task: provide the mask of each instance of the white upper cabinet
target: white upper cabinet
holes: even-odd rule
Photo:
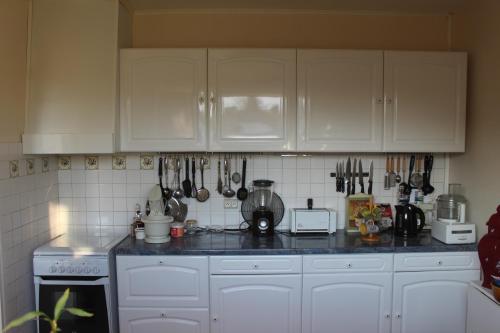
[[[298,150],[303,151],[338,152],[382,152],[383,108],[383,51],[317,50],[298,50],[297,74],[298,108],[297,124]]]
[[[131,39],[131,18],[126,9],[117,0],[32,0],[28,60],[28,83],[26,119],[23,137],[23,149],[25,154],[55,154],[112,153],[115,149],[115,124],[118,107],[117,99],[118,47],[130,47]]]
[[[208,64],[208,86],[210,113],[209,150],[214,151],[292,151],[296,149],[296,49],[209,49]]]
[[[466,91],[467,71],[467,57],[465,53],[437,52],[385,52],[385,118],[384,151],[438,152],[465,152]]]
[[[121,94],[120,129],[120,151],[207,151],[207,116],[206,107],[207,73],[207,49],[128,49],[121,51],[120,90]]]

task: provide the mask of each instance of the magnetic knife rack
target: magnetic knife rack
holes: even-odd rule
[[[364,176],[362,177],[369,177],[369,173],[367,171],[365,174],[365,171],[362,175]],[[337,177],[337,174],[335,173],[330,173],[330,177]],[[359,173],[355,173],[354,175],[355,177],[359,177]],[[352,174],[351,172],[351,176],[352,178]]]

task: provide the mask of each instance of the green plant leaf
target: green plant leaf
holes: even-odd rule
[[[38,311],[33,311],[27,313],[20,317],[13,320],[4,328],[3,332],[5,332],[15,327],[17,327],[23,324],[28,321],[32,320],[39,317],[48,317],[45,313]]]
[[[95,315],[84,310],[77,308],[66,308],[65,310],[73,315],[81,317],[91,317]]]
[[[69,294],[70,290],[68,287],[63,294],[59,299],[56,304],[54,310],[54,316],[53,320],[57,322],[61,315],[63,311],[69,297]]]

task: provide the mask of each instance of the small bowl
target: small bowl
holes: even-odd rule
[[[500,287],[495,285],[496,284],[492,283],[492,291],[495,298],[499,303],[500,301]]]

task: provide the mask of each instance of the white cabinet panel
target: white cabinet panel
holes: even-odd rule
[[[146,307],[208,307],[208,257],[162,256],[117,256],[118,295],[119,306]]]
[[[209,333],[209,314],[208,309],[176,309],[134,308],[127,308],[125,309],[119,308],[120,333]]]
[[[206,100],[207,70],[207,49],[127,49],[121,51],[121,130],[121,151],[203,151],[207,149],[207,123]]]
[[[210,119],[209,148],[213,151],[288,151],[296,149],[296,49],[209,49],[208,64],[208,79],[210,107]]]
[[[346,272],[392,272],[393,266],[393,254],[359,254],[355,255],[312,255],[303,257],[304,267],[304,273],[323,273]]]
[[[437,52],[385,52],[384,82],[386,111],[385,118],[384,151],[442,152],[465,152],[466,89],[467,73],[467,57],[465,53]]]
[[[393,309],[393,320],[392,333],[465,333],[466,327],[467,305],[467,289],[470,281],[479,280],[479,270],[465,270],[461,271],[408,272],[394,273]]]
[[[286,256],[218,256],[210,257],[210,270],[211,274],[285,274],[302,273],[302,256],[296,256],[288,255]]]
[[[120,35],[125,29],[118,27],[120,17],[126,21],[128,14],[126,10],[119,10],[119,0],[52,0],[50,1],[32,1],[28,58],[27,104],[25,127],[23,138],[23,153],[28,154],[65,154],[112,153],[115,149],[115,120],[117,112],[117,84],[118,48],[123,40]]]
[[[407,253],[395,254],[394,259],[395,271],[415,271],[434,270],[432,271],[441,270],[460,270],[473,269],[477,270],[480,269],[480,264],[478,254],[477,252],[443,252],[439,253]]]
[[[302,333],[328,333],[332,332],[341,333],[378,332],[390,332],[391,324],[391,295],[392,273],[385,273],[351,274],[339,273],[337,274],[305,274],[303,281],[303,312]]]
[[[468,308],[467,321],[467,333],[498,333],[500,329],[500,303],[494,300],[490,290],[485,290],[480,286],[480,282],[469,285],[468,293],[468,303],[467,310]]]
[[[382,151],[383,111],[383,51],[377,51],[318,50],[299,50],[297,61],[298,120],[297,122],[298,150],[305,151],[332,151],[365,152]]]
[[[242,333],[268,332],[279,333],[301,333],[301,275],[221,275],[219,276],[211,276],[211,296],[210,300],[211,322],[211,333],[231,333],[235,332]]]

